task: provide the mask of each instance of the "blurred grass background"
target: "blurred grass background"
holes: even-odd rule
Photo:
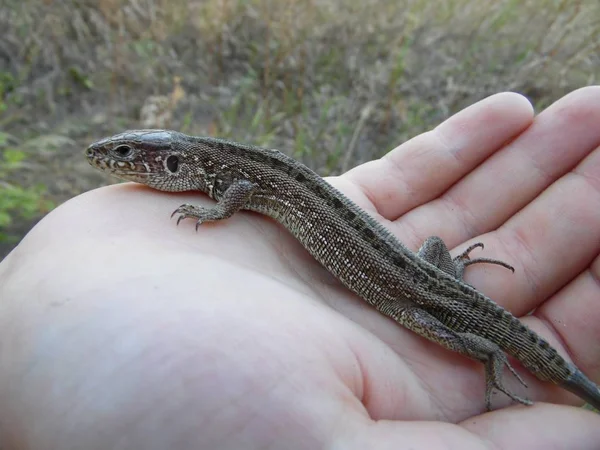
[[[31,226],[54,206],[84,191],[113,181],[89,168],[81,152],[91,141],[129,128],[168,127],[192,134],[208,134],[280,149],[302,161],[323,175],[339,173],[362,162],[378,157],[403,141],[433,127],[453,113],[493,93],[509,90],[527,95],[538,111],[568,92],[585,85],[598,83],[600,72],[600,1],[564,0],[192,0],[0,0],[0,258],[6,255]]]

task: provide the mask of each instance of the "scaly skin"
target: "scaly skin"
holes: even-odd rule
[[[410,251],[385,228],[309,168],[280,152],[207,137],[194,137],[167,130],[137,130],[122,133],[96,142],[87,149],[88,160],[93,166],[123,179],[145,184],[163,191],[202,191],[218,202],[213,208],[207,208],[186,204],[177,209],[178,222],[186,218],[196,219],[196,228],[204,222],[222,220],[241,210],[254,211],[273,218],[293,234],[309,253],[346,286],[382,313],[423,337],[461,354],[482,362],[486,369],[486,407],[491,410],[491,395],[494,387],[518,402],[529,405],[530,401],[514,394],[503,386],[502,377],[504,365],[524,384],[509,363],[506,354],[511,355],[539,379],[553,382],[578,395],[596,408],[600,408],[600,389],[576,367],[564,359],[546,341],[493,301],[461,280],[465,267],[475,263],[494,263],[513,269],[503,262],[484,258],[468,259],[473,246],[453,260],[442,240],[436,237],[427,239],[417,254]]]

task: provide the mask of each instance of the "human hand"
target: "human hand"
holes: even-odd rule
[[[537,402],[533,407],[511,406],[483,414],[484,377],[481,365],[423,340],[372,309],[337,282],[279,225],[256,214],[240,213],[223,222],[202,225],[196,234],[192,220],[175,227],[168,214],[182,203],[212,204],[204,195],[168,194],[129,184],[100,189],[75,198],[48,215],[0,265],[0,439],[7,449],[130,448],[158,449],[367,448],[595,448],[600,440],[600,416],[579,409],[543,403],[582,404],[566,391],[539,381],[514,364],[530,386],[526,392],[507,372],[506,387]],[[407,142],[384,157],[329,180],[392,231],[414,251],[430,235],[441,236],[455,253],[474,241],[484,241],[487,249],[479,254],[506,261],[516,268],[515,274],[493,265],[469,266],[465,279],[518,316],[537,310],[523,320],[571,359],[593,380],[600,379],[600,308],[599,304],[600,202],[600,87],[590,87],[569,94],[534,119],[529,102],[515,94],[499,94],[467,108],[432,131]],[[494,398],[495,407],[508,406],[509,400],[498,393]]]

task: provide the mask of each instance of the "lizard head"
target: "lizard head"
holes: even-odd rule
[[[165,130],[134,130],[124,132],[98,141],[90,145],[85,151],[88,162],[94,167],[122,179],[139,183],[145,184],[156,189],[173,192],[191,190],[197,188],[193,183],[193,177],[185,176],[188,169],[185,154],[176,144],[176,132]]]

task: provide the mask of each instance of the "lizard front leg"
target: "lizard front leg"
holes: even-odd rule
[[[185,218],[192,218],[196,219],[196,231],[202,223],[210,221],[216,221],[228,218],[238,211],[244,208],[257,188],[255,184],[247,180],[235,180],[213,207],[205,207],[189,204],[183,204],[172,213],[171,218],[178,213],[177,225]]]
[[[530,400],[518,396],[509,391],[503,384],[502,379],[504,366],[508,367],[511,372],[523,385],[528,387],[510,364],[505,354],[499,346],[486,338],[470,333],[462,333],[452,330],[426,311],[415,307],[404,307],[391,313],[391,317],[404,326],[419,335],[448,349],[484,363],[486,378],[486,385],[485,402],[487,410],[491,410],[491,396],[494,388],[502,392],[513,400],[526,405],[533,404]]]

